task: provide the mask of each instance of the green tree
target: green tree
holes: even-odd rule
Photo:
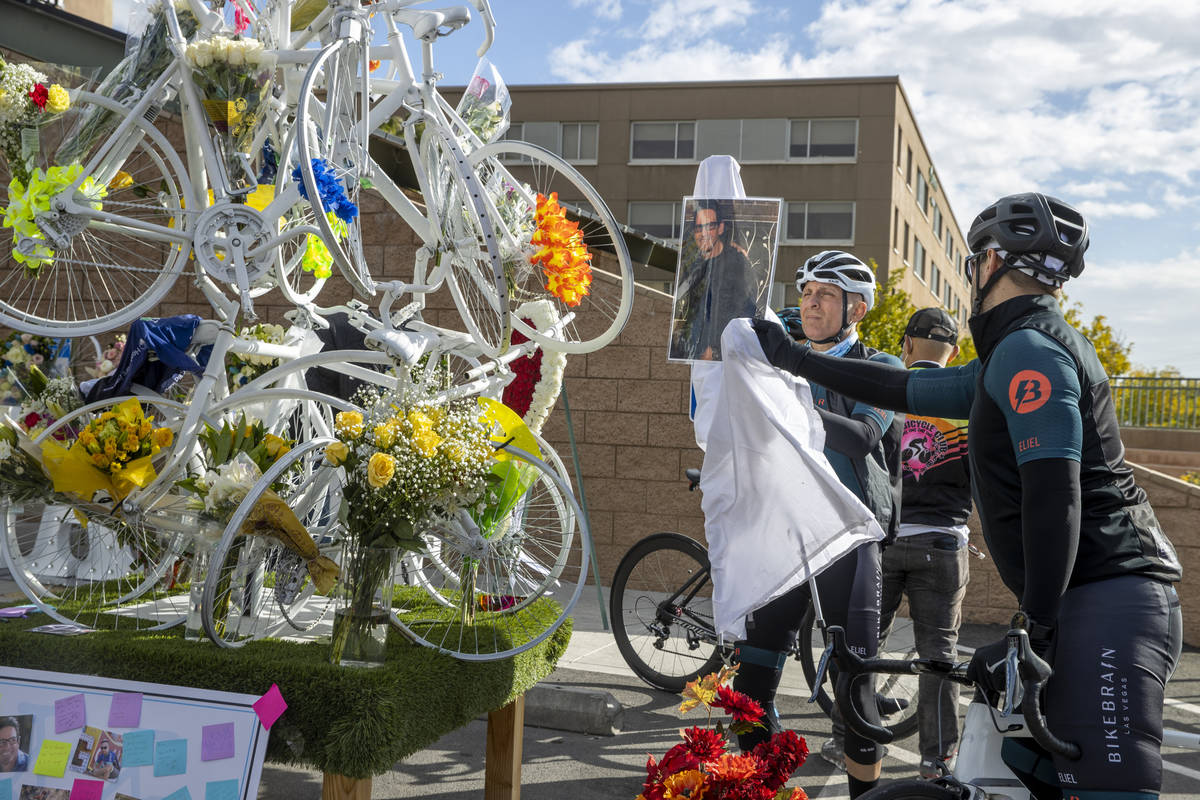
[[[1109,325],[1104,315],[1098,315],[1092,318],[1091,323],[1084,323],[1082,305],[1075,303],[1068,306],[1068,299],[1064,296],[1061,303],[1065,319],[1091,341],[1108,376],[1124,376],[1129,374],[1132,366],[1129,356],[1133,344],[1127,342],[1121,334]]]
[[[875,305],[858,326],[859,339],[866,345],[888,353],[898,353],[900,340],[910,317],[917,309],[907,292],[900,288],[900,283],[906,270],[900,269],[890,273],[886,282],[882,285],[877,284]],[[869,265],[877,274],[878,268],[874,259],[869,259]]]
[[[973,360],[977,357],[977,352],[972,337],[968,335],[960,338],[959,343],[959,353],[953,360],[948,363],[948,366],[958,366],[966,364]]]

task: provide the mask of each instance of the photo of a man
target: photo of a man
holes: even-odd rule
[[[670,360],[720,360],[720,336],[731,319],[762,314],[767,300],[767,288],[772,271],[781,201],[770,199],[715,199],[685,198],[682,243],[677,271],[671,336],[668,356]]]
[[[13,772],[26,772],[29,768],[29,758],[27,750],[29,746],[29,737],[33,719],[30,715],[0,717],[0,773]]]

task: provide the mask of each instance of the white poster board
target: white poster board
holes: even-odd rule
[[[17,720],[20,751],[28,755],[25,771],[0,772],[0,800],[45,797],[51,798],[81,796],[103,800],[256,800],[269,733],[255,712],[256,696],[158,684],[4,667],[0,672],[0,735],[12,738],[3,722]],[[54,767],[46,769],[53,761],[61,764],[64,751],[67,760],[61,773]]]

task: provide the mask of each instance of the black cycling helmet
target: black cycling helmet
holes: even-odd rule
[[[796,307],[787,307],[778,311],[777,315],[780,319],[789,335],[794,339],[800,340],[804,338],[800,309]]]
[[[996,249],[1006,251],[1010,268],[1019,269],[1054,285],[1060,285],[1070,278],[1079,276],[1084,267],[1084,253],[1089,245],[1088,225],[1079,211],[1061,200],[1039,193],[1022,193],[1001,198],[977,215],[969,230],[966,243],[973,253],[979,252],[993,242]]]

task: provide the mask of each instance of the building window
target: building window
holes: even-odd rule
[[[944,285],[944,302],[947,308],[949,308],[953,299],[951,287],[948,281]]]
[[[941,210],[935,201],[931,201],[933,209],[933,227],[935,236],[938,241],[942,241],[943,231],[943,219]]]
[[[952,236],[946,236],[946,255],[948,260],[951,265],[955,264],[954,251],[954,242]]]
[[[900,230],[899,209],[895,207],[894,211],[893,228],[893,251],[899,253],[898,242]]]
[[[904,227],[904,237],[902,246],[903,250],[902,259],[905,264],[909,264],[909,251],[910,229],[909,223],[905,220]]]
[[[912,187],[913,167],[913,152],[911,147],[907,147],[907,151],[905,172],[906,176],[906,183],[910,188]]]
[[[834,242],[853,243],[854,223],[855,207],[853,202],[787,202],[785,238],[793,242]]]
[[[631,150],[632,160],[694,160],[695,122],[633,122],[631,135],[632,141]]]
[[[936,299],[941,293],[941,280],[940,271],[936,264],[931,260],[931,279],[930,284],[932,292]]]
[[[562,123],[561,130],[561,156],[569,162],[595,163],[597,161],[598,123],[578,122]]]
[[[679,240],[681,235],[681,202],[629,202],[628,224],[639,231],[668,240]]]
[[[896,134],[896,158],[895,156],[896,169],[899,173],[902,169],[902,153],[903,143],[902,130],[899,124],[897,125]]]
[[[788,154],[792,159],[849,158],[857,158],[858,119],[811,119],[811,120],[791,120]]]
[[[914,237],[914,263],[915,273],[922,282],[926,282],[926,253],[923,245],[918,238]]]
[[[928,186],[923,173],[918,172],[917,177],[917,187],[916,191],[917,203],[923,214],[928,217],[929,210],[928,205],[929,198],[928,195]]]

